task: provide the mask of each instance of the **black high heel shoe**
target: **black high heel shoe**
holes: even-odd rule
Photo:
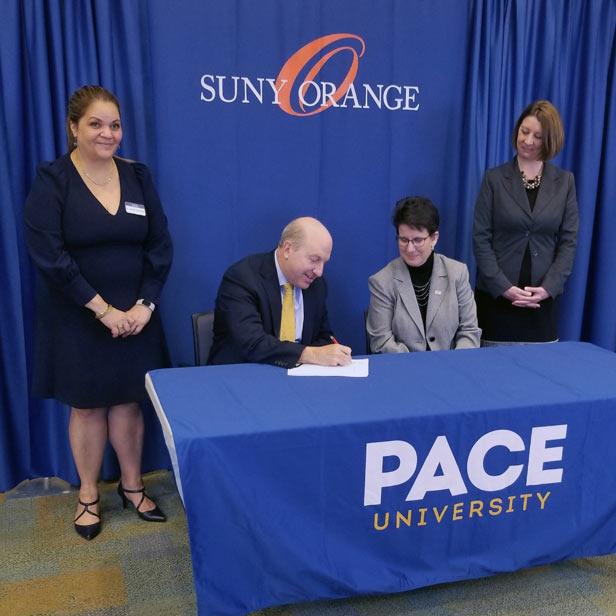
[[[83,538],[87,540],[90,540],[94,538],[100,533],[101,527],[101,516],[97,513],[89,509],[89,507],[98,504],[100,500],[100,496],[94,501],[86,503],[78,499],[79,504],[84,507],[83,511],[74,519],[74,527],[76,532]],[[77,522],[86,512],[98,518],[99,521],[95,523],[87,525],[78,525]]]
[[[147,511],[140,511],[139,508],[146,498],[145,487],[136,490],[124,489],[120,481],[117,490],[118,494],[122,500],[124,510],[128,504],[132,505],[138,515],[142,520],[150,522],[165,522],[167,518],[155,503],[154,509]],[[135,494],[139,493],[142,495],[139,503],[135,506],[131,500],[126,497],[126,493]]]

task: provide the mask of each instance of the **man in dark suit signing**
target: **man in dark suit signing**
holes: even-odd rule
[[[231,266],[224,274],[215,303],[214,338],[208,364],[253,363],[267,363],[289,368],[304,363],[333,366],[349,364],[351,360],[351,348],[336,343],[329,325],[325,300],[327,291],[325,282],[322,277],[325,264],[330,258],[333,243],[330,233],[318,220],[308,217],[294,219],[284,228],[276,251],[248,256]]]

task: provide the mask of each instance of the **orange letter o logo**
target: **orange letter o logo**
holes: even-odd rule
[[[359,57],[363,56],[365,49],[365,44],[362,38],[356,35],[345,33],[339,33],[324,36],[314,40],[296,51],[285,63],[276,79],[275,87],[279,93],[279,105],[286,113],[296,116],[307,116],[314,115],[323,111],[342,98],[355,78],[359,63]],[[305,111],[302,98],[305,91],[305,84],[313,81],[325,64],[335,55],[342,51],[350,51],[352,55],[351,65],[343,81],[332,94],[327,96],[328,101],[312,111]],[[299,85],[300,93],[299,111],[295,109],[291,100],[294,85],[301,71],[319,52],[332,43],[349,38],[357,40],[362,44],[359,54],[355,48],[348,45],[342,45],[331,50],[318,60],[310,69],[303,83]]]

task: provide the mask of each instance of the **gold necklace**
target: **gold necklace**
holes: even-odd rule
[[[113,173],[113,161],[111,164],[111,171],[108,175],[103,182],[96,181],[92,176],[90,176],[85,167],[80,159],[77,151],[75,151],[75,156],[80,168],[87,179],[88,179],[93,183],[98,186],[106,186],[111,181]]]

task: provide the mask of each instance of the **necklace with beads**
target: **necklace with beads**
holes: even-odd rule
[[[75,151],[75,158],[78,163],[80,168],[87,179],[91,181],[94,184],[98,186],[106,186],[111,180],[113,176],[113,161],[111,164],[111,169],[109,173],[105,179],[101,182],[94,179],[87,171],[85,167],[79,157],[77,151]]]
[[[412,283],[418,305],[422,307],[426,306],[428,302],[430,289],[430,278],[426,283],[422,285],[416,285],[413,281]]]
[[[532,179],[528,179],[525,174],[525,173],[521,168],[520,170],[523,187],[527,190],[534,190],[540,187],[542,177],[543,165],[542,165],[536,177]]]
[[[539,188],[541,181],[542,177],[541,173],[537,175],[534,179],[528,180],[525,176],[524,172],[522,172],[522,184],[526,190],[533,190]]]

